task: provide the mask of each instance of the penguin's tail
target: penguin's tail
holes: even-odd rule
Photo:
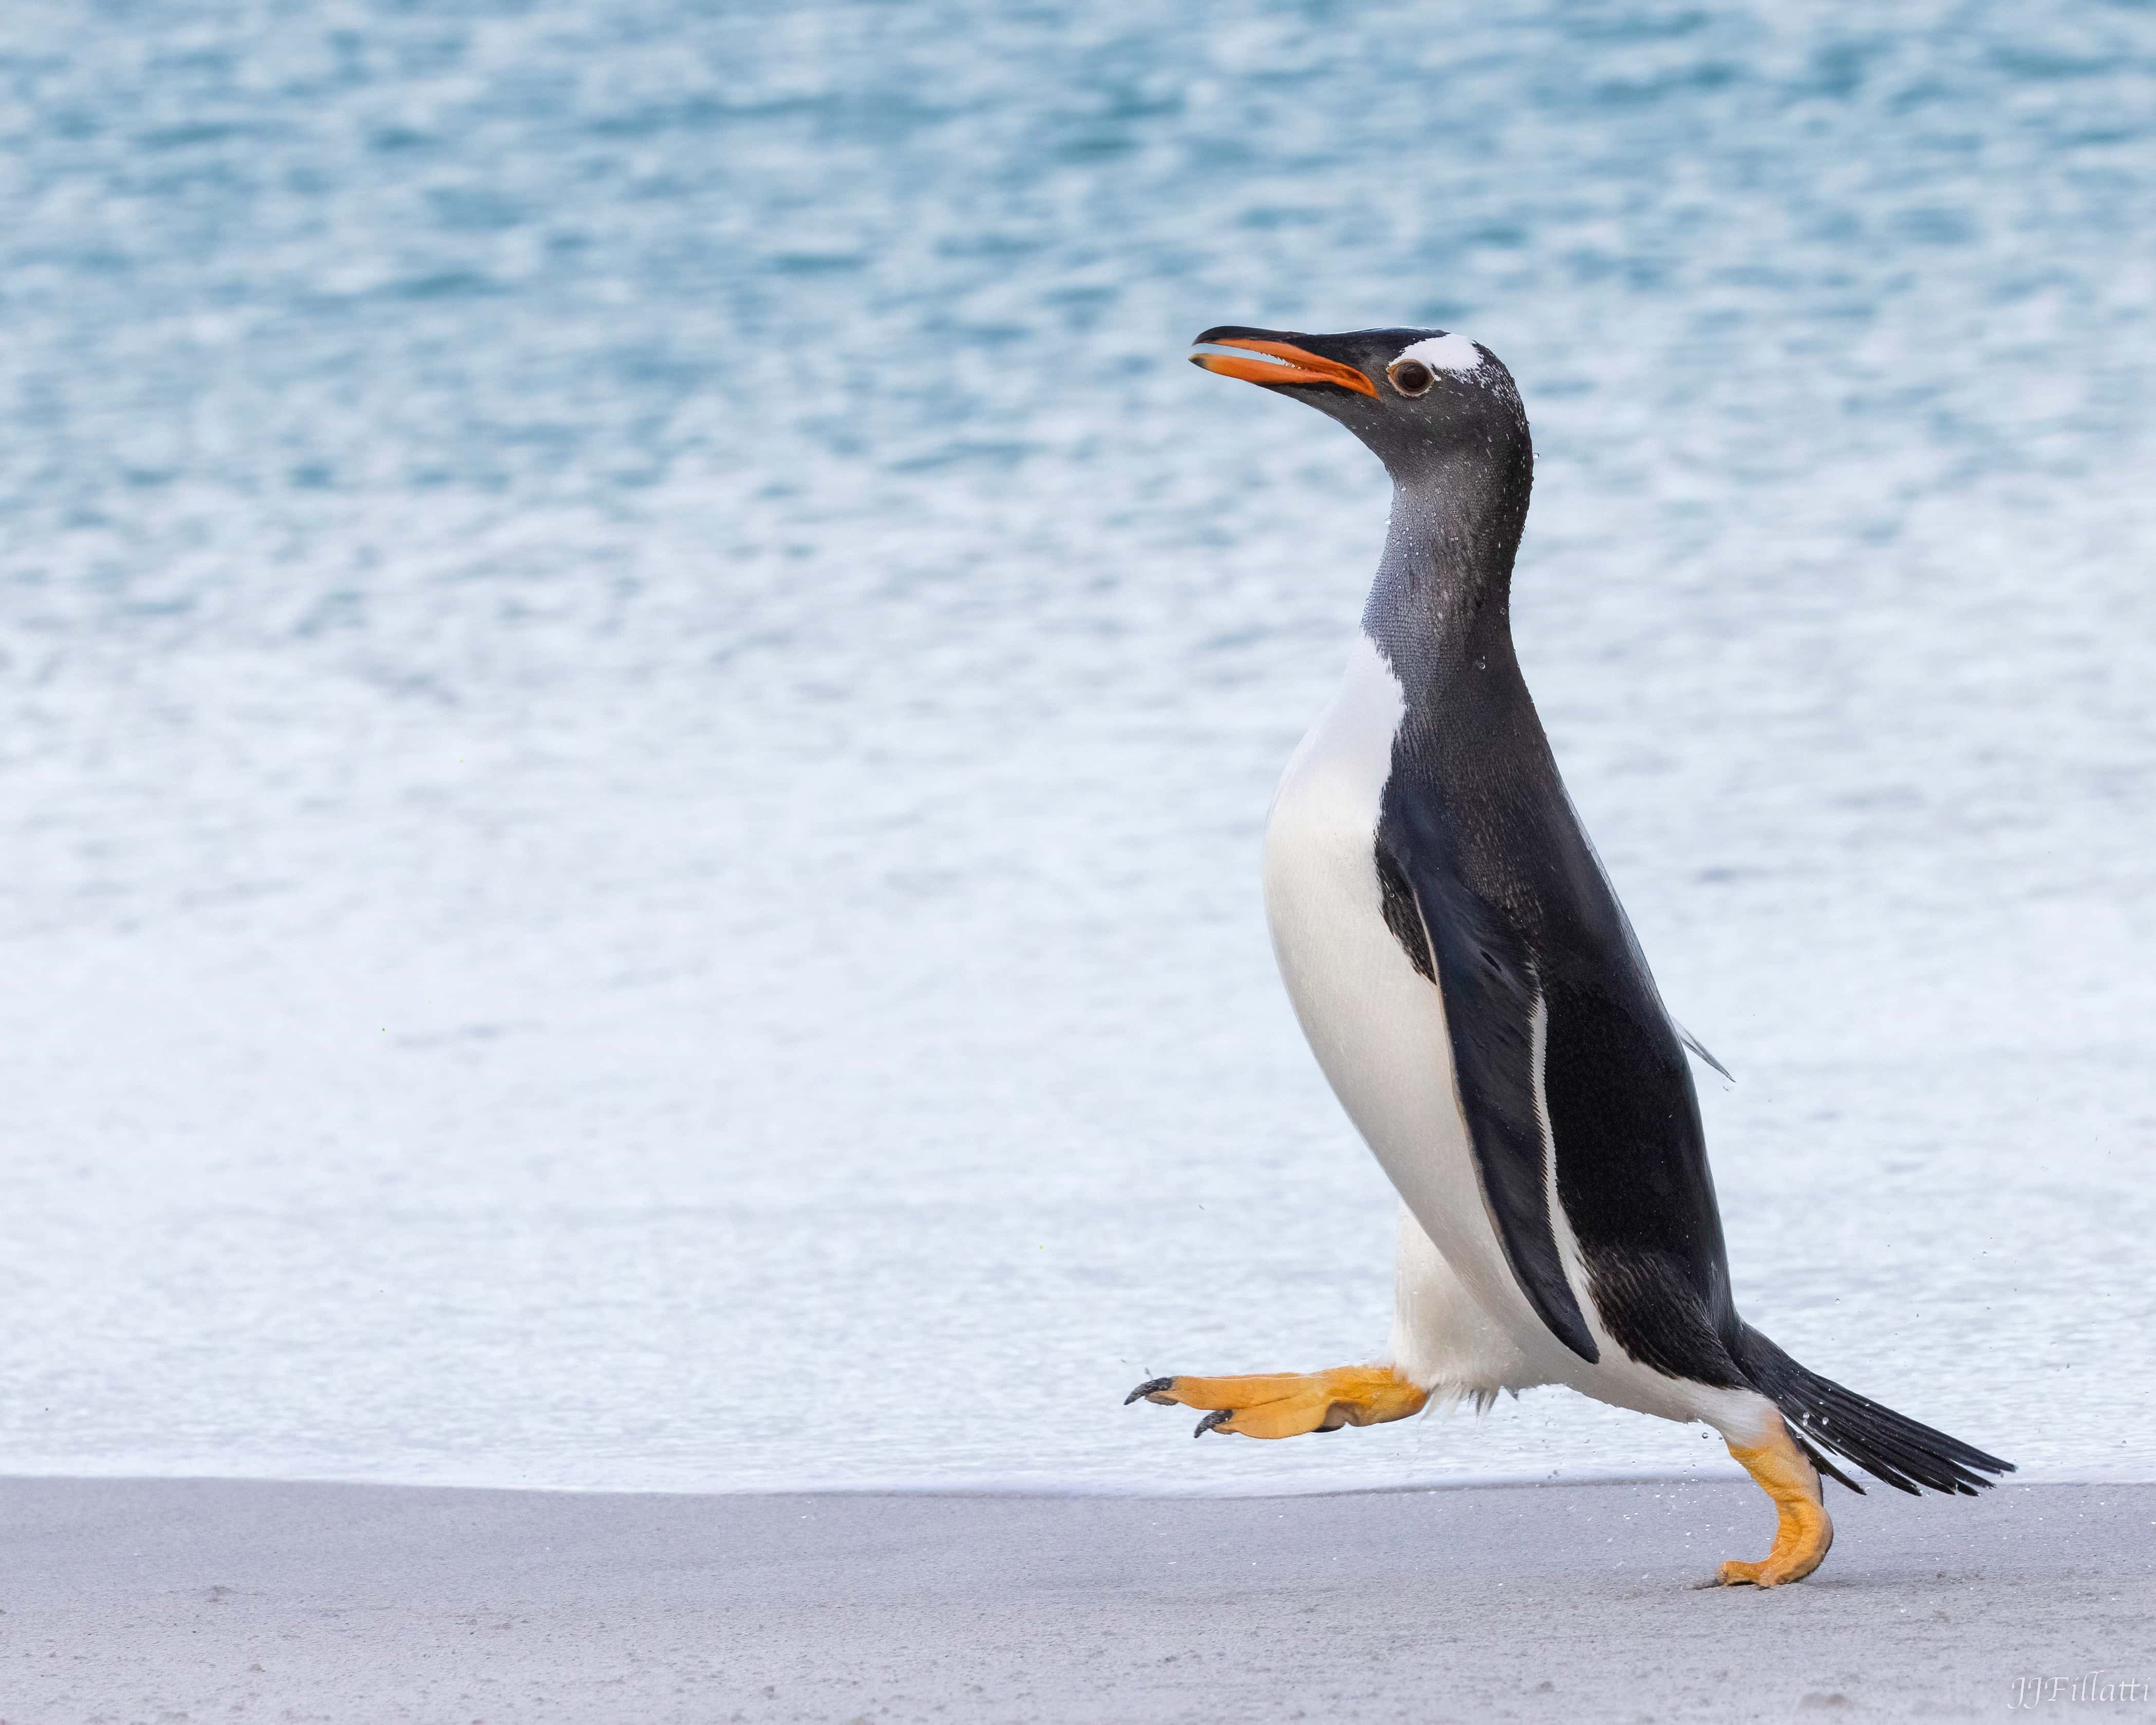
[[[1754,1387],[1779,1409],[1799,1444],[1821,1471],[1860,1493],[1863,1489],[1820,1452],[1830,1450],[1898,1489],[1917,1495],[1922,1488],[1972,1496],[1994,1482],[1989,1476],[2015,1471],[2015,1466],[1902,1414],[1804,1368],[1768,1337],[1740,1322],[1736,1360]]]

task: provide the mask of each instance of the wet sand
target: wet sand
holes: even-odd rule
[[[0,1481],[0,1720],[10,1725],[219,1718],[388,1722],[1020,1721],[1958,1718],[2061,1705],[2030,1680],[2114,1685],[2075,1717],[2156,1713],[2156,1486],[2006,1486],[1976,1502],[1835,1494],[1838,1547],[1813,1581],[1772,1593],[1696,1589],[1720,1558],[1763,1552],[1771,1522],[1760,1497],[1740,1483],[1620,1483],[1235,1499],[895,1495],[734,1496],[580,1495],[297,1483],[33,1479]]]

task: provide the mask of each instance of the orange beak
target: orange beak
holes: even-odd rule
[[[1235,355],[1206,353],[1191,355],[1192,363],[1216,374],[1267,385],[1323,383],[1334,385],[1378,398],[1378,390],[1361,371],[1282,341],[1229,337],[1208,345],[1246,349],[1271,357],[1265,359],[1245,359]]]

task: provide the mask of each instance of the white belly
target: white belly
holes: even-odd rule
[[[1507,1331],[1543,1328],[1513,1281],[1484,1204],[1455,1083],[1441,991],[1418,972],[1383,919],[1374,848],[1382,790],[1390,771],[1392,742],[1404,707],[1400,686],[1373,643],[1361,637],[1342,691],[1289,762],[1267,826],[1265,850],[1265,898],[1276,958],[1301,1024],[1332,1089],[1416,1219],[1479,1304]]]

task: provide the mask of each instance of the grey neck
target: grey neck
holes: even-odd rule
[[[1363,630],[1378,645],[1402,683],[1410,707],[1441,696],[1445,686],[1463,670],[1517,671],[1509,627],[1509,587],[1512,564],[1525,516],[1526,489],[1496,481],[1480,461],[1454,463],[1396,484],[1385,549],[1363,613]]]

